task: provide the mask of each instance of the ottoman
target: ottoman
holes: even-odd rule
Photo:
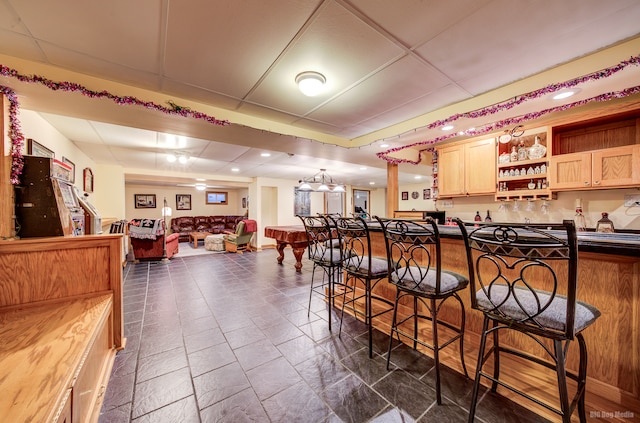
[[[211,251],[225,251],[224,244],[224,234],[213,234],[207,236],[204,241],[204,246],[206,250]]]

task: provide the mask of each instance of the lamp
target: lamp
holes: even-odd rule
[[[307,71],[300,73],[296,76],[295,81],[297,83],[300,90],[304,95],[309,96],[316,96],[322,91],[323,87],[326,82],[326,78],[321,74],[317,72],[311,71]]]
[[[334,180],[331,176],[326,173],[326,169],[320,169],[320,171],[311,177],[301,179],[299,182],[298,190],[303,191],[333,192],[345,192],[344,185]],[[318,185],[314,190],[313,185]]]

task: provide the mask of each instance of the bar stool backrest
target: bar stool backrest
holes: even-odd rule
[[[331,265],[340,261],[340,249],[336,248],[338,240],[337,234],[327,218],[321,215],[315,216],[299,216],[304,225],[308,243],[307,250],[309,259],[315,263],[322,264]]]
[[[419,221],[408,219],[385,219],[375,216],[383,230],[387,254],[387,258],[391,281],[404,289],[424,290],[427,281],[436,288],[432,293],[437,296],[442,292],[440,235],[435,221],[429,217],[424,220]]]
[[[380,273],[372,264],[371,242],[368,225],[362,218],[358,217],[350,218],[344,217],[333,220],[340,242],[343,266],[346,271],[352,273],[357,274],[363,277],[371,277]]]
[[[573,221],[565,220],[562,224],[464,223],[459,219],[455,219],[463,235],[466,250],[470,281],[471,307],[490,315],[493,319],[505,322],[515,329],[557,339],[573,339],[576,313],[577,262],[578,258],[576,230]]]

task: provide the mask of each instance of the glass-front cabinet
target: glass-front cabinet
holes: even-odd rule
[[[548,134],[546,128],[525,131],[517,136],[499,137],[497,148],[498,152],[496,200],[525,199],[547,199],[551,197],[551,192],[548,177],[549,157]]]

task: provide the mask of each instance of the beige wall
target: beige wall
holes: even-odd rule
[[[171,218],[185,216],[237,215],[244,215],[246,209],[242,207],[242,198],[247,196],[248,190],[244,189],[231,190],[225,189],[212,189],[209,191],[223,191],[228,193],[228,205],[218,205],[206,204],[206,191],[199,191],[191,187],[166,187],[146,185],[138,185],[126,184],[124,197],[126,206],[125,219],[130,220],[136,218],[162,218],[162,213],[163,202],[165,197],[168,205],[172,210],[172,214]],[[156,208],[135,208],[135,204],[134,199],[136,194],[151,194],[156,196]],[[177,210],[176,205],[176,194],[187,194],[191,195],[191,210]],[[167,225],[171,219],[167,218]]]

